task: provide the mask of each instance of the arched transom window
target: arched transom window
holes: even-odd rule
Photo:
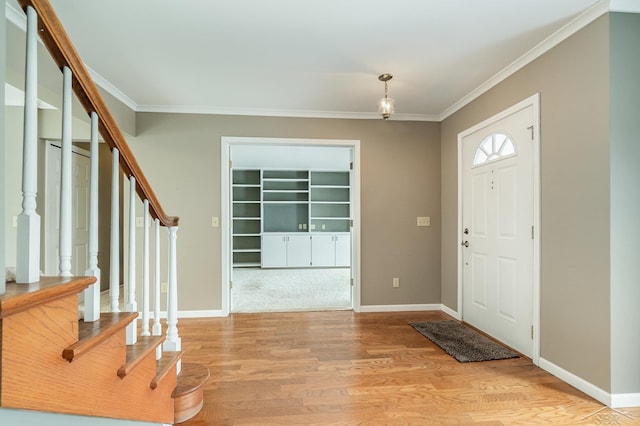
[[[481,165],[490,162],[510,157],[515,155],[515,147],[511,139],[507,135],[500,133],[496,133],[488,136],[481,142],[475,154],[473,164],[475,166]]]

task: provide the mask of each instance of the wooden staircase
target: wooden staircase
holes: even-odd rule
[[[193,375],[186,369],[184,379],[175,373],[182,352],[164,352],[161,360],[156,361],[156,347],[162,343],[164,336],[141,337],[135,345],[125,345],[125,327],[136,318],[137,313],[103,313],[97,322],[78,321],[78,294],[95,281],[94,277],[42,278],[40,282],[29,284],[7,284],[7,292],[0,297],[0,407],[171,424],[187,420],[198,412],[202,405],[202,385],[208,377],[208,369],[204,375],[200,370],[200,378],[194,382]]]

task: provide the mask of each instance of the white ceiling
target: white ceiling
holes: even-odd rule
[[[102,85],[137,111],[161,111],[293,116],[376,118],[376,100],[382,97],[384,86],[376,77],[383,72],[395,76],[389,83],[389,96],[396,100],[396,113],[391,119],[437,120],[442,118],[478,88],[590,8],[601,8],[605,0],[373,0],[82,0],[50,0],[81,56]]]

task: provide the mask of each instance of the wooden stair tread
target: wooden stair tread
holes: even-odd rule
[[[204,386],[210,376],[210,372],[208,368],[200,364],[192,363],[182,363],[181,371],[178,377],[178,382],[173,395],[176,398],[192,392]]]
[[[151,381],[150,386],[151,389],[156,389],[162,380],[171,370],[174,365],[177,364],[183,354],[183,351],[166,351],[162,353],[162,358],[156,361],[157,369],[157,373],[153,380]]]
[[[92,276],[66,277],[55,277],[41,277],[40,281],[28,284],[6,283],[6,293],[0,296],[0,319],[5,318],[28,309],[34,306],[79,293],[97,280]]]
[[[112,336],[117,332],[125,327],[137,317],[138,313],[123,312],[102,313],[97,321],[91,322],[79,321],[78,336],[78,341],[72,345],[63,350],[62,357],[70,362],[89,351]]]
[[[119,368],[117,373],[118,377],[123,378],[127,376],[139,364],[164,341],[165,336],[139,336],[136,343],[133,345],[128,345],[126,349],[126,363]]]
[[[174,401],[174,410],[175,416],[174,420],[175,424],[184,422],[190,419],[200,412],[203,406],[204,400],[203,388],[210,376],[210,372],[208,368],[200,364],[190,363],[182,363],[182,368],[178,378],[177,385],[173,393]]]

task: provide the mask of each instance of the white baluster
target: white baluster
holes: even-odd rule
[[[165,351],[181,351],[181,339],[179,336],[177,326],[178,321],[177,314],[178,309],[177,288],[177,258],[176,253],[177,243],[176,245],[178,227],[168,227],[169,231],[169,268],[167,314],[167,332],[166,339],[163,345]]]
[[[129,221],[128,276],[128,294],[126,308],[126,312],[137,312],[136,289],[136,267],[135,263],[136,245],[136,218],[135,213],[136,191],[136,181],[134,176],[129,176],[130,183],[129,198]],[[137,338],[137,317],[126,327],[126,341],[128,345],[136,344]]]
[[[24,131],[23,135],[22,210],[17,219],[17,249],[16,282],[21,283],[30,283],[40,281],[40,217],[36,212],[37,176],[37,141],[38,137],[37,86],[37,15],[33,7],[28,6],[26,12],[27,16],[25,82]]]
[[[84,318],[85,322],[92,322],[98,320],[100,315],[100,270],[98,266],[98,210],[99,188],[99,157],[98,134],[98,116],[96,112],[91,112],[91,119],[90,167],[89,221],[89,239],[88,243],[89,261],[89,266],[84,275],[96,277],[96,282],[87,288],[84,292]]]
[[[111,312],[120,312],[119,306],[120,264],[119,211],[119,178],[120,174],[119,163],[119,152],[117,148],[112,148],[112,163],[111,206],[110,255],[110,290]]]
[[[70,69],[66,65],[63,69],[63,94],[62,117],[61,163],[59,230],[59,267],[60,275],[64,277],[72,277],[71,268],[72,244],[72,167],[72,145],[71,134],[72,106],[71,102],[72,98],[71,86],[72,74]]]
[[[161,301],[160,296],[161,291],[160,262],[160,221],[156,218],[154,221],[154,230],[155,234],[154,245],[154,313],[154,323],[152,329],[152,334],[159,337],[162,333],[162,328],[160,320],[160,305]],[[156,359],[160,359],[162,356],[162,347],[160,344],[156,349]]]
[[[149,276],[150,272],[149,267],[149,202],[146,198],[143,202],[144,211],[143,230],[143,266],[142,277],[143,283],[142,306],[142,325],[141,336],[150,336],[149,319],[150,291],[149,282]]]

